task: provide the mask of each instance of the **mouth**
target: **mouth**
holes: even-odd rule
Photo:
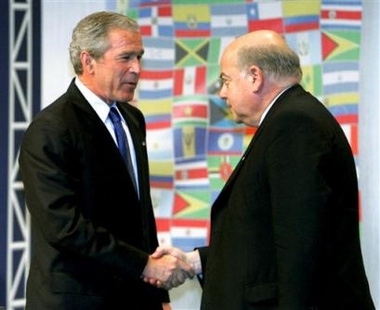
[[[124,82],[123,85],[129,86],[131,88],[136,88],[137,86],[137,82],[131,81],[127,82]]]

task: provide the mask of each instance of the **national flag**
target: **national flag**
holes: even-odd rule
[[[167,128],[167,127],[171,126],[171,121],[172,119],[170,114],[155,114],[151,115],[145,116],[146,124],[146,128],[148,131],[151,130]]]
[[[321,64],[322,60],[321,53],[322,49],[321,44],[321,33],[318,29],[318,31],[305,31],[285,34],[285,38],[289,46],[299,55],[301,66],[316,64]]]
[[[174,180],[176,188],[208,188],[209,184],[208,176],[208,172],[206,160],[202,159],[193,159],[195,160],[184,162],[175,162],[175,176]]]
[[[302,78],[301,85],[308,91],[314,95],[314,96],[319,97],[323,94],[322,85],[322,73],[321,66],[320,64],[318,65],[312,65],[302,66],[303,77]]]
[[[170,4],[171,2],[171,0],[129,0],[129,2],[138,2],[140,7],[155,6],[167,4]]]
[[[238,155],[242,153],[243,139],[243,134],[242,130],[237,129],[233,129],[219,128],[209,127],[208,146],[208,154],[213,155]]]
[[[196,67],[194,66],[184,67],[186,68],[175,69],[174,74],[174,96],[178,96],[196,94],[206,94],[206,73],[207,71],[206,66],[200,66]]]
[[[139,91],[139,99],[142,100],[146,99],[150,100],[155,99],[159,99],[172,97],[173,93],[173,89],[174,77],[173,71],[169,70],[147,70],[142,70],[140,75],[138,93]]]
[[[197,5],[192,4],[188,5],[179,5],[173,6],[173,15],[175,30],[175,37],[209,37],[211,33],[210,30],[210,16],[209,5],[205,4]]]
[[[146,137],[148,154],[150,160],[161,160],[173,158],[173,132],[171,126],[166,128],[154,129],[147,131],[147,139]]]
[[[234,120],[232,119],[232,115],[230,109],[224,100],[215,95],[213,96],[209,96],[209,106],[210,112],[209,110],[210,118],[210,126],[216,127],[229,128],[238,126]]]
[[[156,70],[164,69],[162,70],[167,70],[174,67],[175,52],[174,45],[174,38],[170,37],[153,37],[143,36],[144,51],[145,49],[144,55],[142,59],[142,66],[146,71],[151,69]]]
[[[173,189],[174,185],[174,168],[173,159],[167,159],[155,160],[150,158],[149,164],[150,174],[150,184],[152,188],[167,189]]]
[[[176,190],[174,204],[173,213],[173,217],[178,218],[187,218],[208,219],[210,214],[210,193],[208,189],[197,189],[195,190]]]
[[[207,87],[207,93],[211,95],[218,95],[221,89],[222,83],[221,84],[220,73],[220,66],[216,64],[210,64],[207,69],[207,79],[206,77],[207,83],[206,81]]]
[[[242,153],[243,153],[251,142],[258,128],[257,127],[253,127],[245,126],[244,128],[243,149]]]
[[[300,16],[288,17],[284,18],[284,28],[285,32],[293,32],[308,31],[312,30],[319,29],[319,16],[317,15],[303,15],[305,16]]]
[[[171,223],[171,237],[173,246],[177,247],[186,252],[191,251],[196,247],[205,246],[208,244],[209,232],[209,220],[185,219],[173,219]]]
[[[248,31],[250,32],[255,30],[266,29],[275,31],[279,33],[283,33],[284,29],[282,11],[282,2],[278,1],[270,1],[268,2],[256,2],[247,4],[248,27]]]
[[[175,66],[178,67],[198,66],[207,65],[207,59],[209,48],[209,39],[195,39],[175,39]]]
[[[175,158],[176,162],[187,160],[193,160],[197,158],[204,158],[206,154],[206,132],[207,134],[206,126],[201,127],[197,126],[185,125],[187,126],[174,127],[174,150]]]
[[[324,95],[330,95],[340,93],[359,93],[359,66],[358,62],[350,61],[338,61],[336,62],[327,62],[323,63],[322,68],[323,72],[322,72]]]
[[[160,188],[154,187],[152,186],[150,190],[152,203],[155,217],[158,218],[160,217],[169,218],[171,217],[173,213],[174,197],[174,193],[173,188]]]
[[[163,98],[165,99],[149,100],[138,100],[138,108],[143,112],[146,123],[146,130],[160,129],[167,128],[171,126],[172,120],[172,109],[173,101],[172,103],[173,98]]]
[[[171,237],[171,233],[170,229],[172,220],[170,219],[172,218],[158,218],[156,217],[155,219],[157,231],[157,236],[158,242],[160,246],[171,246],[172,244]]]
[[[356,61],[359,59],[360,49],[360,32],[352,31],[326,31],[322,32],[322,54],[323,60],[329,61],[336,60],[351,60]]]
[[[173,36],[174,32],[173,22],[171,14],[172,9],[170,5],[159,5],[161,6],[144,7],[139,10],[139,15],[137,20],[140,27],[140,31],[143,36],[160,37],[165,36]]]
[[[334,116],[340,124],[345,124],[358,123],[358,105],[356,100],[358,100],[358,94],[353,93],[351,94],[341,94],[326,96],[324,102],[324,103],[328,109]]]
[[[314,30],[318,30],[320,26],[320,20],[319,16],[320,12],[320,1],[309,1],[306,6],[305,3],[301,1],[283,1],[284,28],[285,32],[294,32]]]
[[[353,30],[360,31],[361,27],[362,13],[362,8],[361,1],[355,0],[342,1],[330,0],[325,0],[322,2],[321,13],[321,25],[322,29],[327,30],[339,29],[342,30]]]
[[[209,42],[208,55],[206,59],[207,59],[207,65],[208,67],[218,65],[218,69],[219,68],[220,60],[221,56],[227,45],[231,43],[235,38],[234,36],[229,36],[224,37],[214,37],[210,38]],[[219,73],[218,76],[219,78]]]
[[[349,142],[354,156],[358,156],[358,125],[357,123],[355,124],[341,124],[341,126]]]
[[[241,35],[246,33],[248,28],[248,19],[246,11],[246,5],[243,3],[237,3],[233,4],[222,4],[218,5],[216,4],[211,6],[211,28],[212,36],[223,37],[228,37]]]
[[[210,187],[214,192],[218,193],[224,185],[230,176],[240,159],[241,155],[209,155],[207,158],[209,173],[209,177]],[[213,202],[216,197],[212,197],[212,202]]]
[[[186,123],[190,122],[200,123],[204,124],[208,122],[208,100],[206,96],[186,96],[182,97],[174,98],[173,111],[173,124]]]

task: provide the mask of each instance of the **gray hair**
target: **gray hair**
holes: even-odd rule
[[[272,45],[267,45],[245,46],[241,47],[237,54],[238,60],[238,66],[241,71],[247,70],[251,65],[255,65],[261,68],[266,76],[280,82],[290,77],[301,80],[302,76],[302,71],[299,58],[297,54],[293,50],[288,47],[286,48],[271,44]]]
[[[72,65],[75,73],[79,75],[83,73],[83,69],[80,58],[81,51],[87,51],[90,55],[96,59],[99,59],[105,52],[109,46],[108,35],[111,30],[116,28],[118,29],[122,29],[133,32],[139,32],[139,27],[135,20],[119,13],[103,11],[95,13],[89,15],[80,21],[74,29],[72,35],[72,40],[69,47],[69,52]]]

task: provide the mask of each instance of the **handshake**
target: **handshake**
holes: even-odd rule
[[[158,247],[154,253],[150,255],[141,277],[144,281],[159,288],[163,288],[169,290],[182,284],[189,278],[193,278],[197,274],[201,273],[201,265],[199,253],[197,250],[186,253],[177,248],[166,246],[164,247]]]

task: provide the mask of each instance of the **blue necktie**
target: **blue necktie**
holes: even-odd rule
[[[134,171],[131,158],[127,137],[122,125],[121,121],[121,117],[115,107],[111,107],[110,109],[109,116],[113,124],[119,150],[123,158],[126,165],[134,186],[137,191],[136,181],[134,175]]]

